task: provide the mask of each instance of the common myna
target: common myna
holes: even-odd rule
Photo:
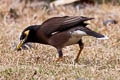
[[[108,39],[108,37],[101,34],[95,32],[86,27],[88,24],[84,22],[90,20],[94,19],[93,18],[89,18],[81,16],[66,16],[62,17],[54,17],[47,20],[40,25],[35,25],[29,26],[23,30],[23,31],[20,37],[20,42],[17,46],[17,49],[20,49],[23,44],[30,42],[34,43],[38,43],[54,46],[57,50],[59,55],[59,59],[58,57],[57,60],[58,62],[62,57],[63,56],[62,49],[63,48],[66,46],[68,46],[74,44],[79,44],[80,50],[75,59],[76,62],[78,62],[78,59],[81,52],[84,46],[83,42],[82,41],[82,36],[91,36],[95,37],[99,39]]]

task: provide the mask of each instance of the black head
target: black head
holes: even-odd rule
[[[28,42],[35,42],[36,33],[40,26],[41,25],[31,25],[33,26],[29,26],[23,30],[22,34],[21,32],[20,41],[18,45],[17,44],[17,49],[21,49],[19,48],[24,44]]]

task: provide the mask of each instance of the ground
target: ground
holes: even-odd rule
[[[59,7],[54,10],[42,9],[36,8],[24,7],[23,3],[16,5],[12,6],[13,4],[11,4],[0,1],[0,54],[0,80],[120,80],[120,21],[120,15],[119,17],[120,11],[120,6],[112,6],[109,4],[105,5],[87,6],[86,8],[78,9],[75,8],[70,6],[66,7]],[[78,45],[74,45],[66,47],[63,50],[64,55],[64,59],[61,61],[57,63],[55,61],[57,57],[57,52],[55,48],[51,46],[39,44],[32,44],[32,47],[25,50],[17,51],[15,50],[15,46],[17,43],[19,39],[20,34],[24,28],[30,25],[37,24],[41,24],[41,23],[49,18],[56,16],[66,16],[66,15],[91,17],[95,18],[94,20],[87,22],[90,24],[88,27],[93,30],[109,37],[109,39],[107,40],[97,40],[96,38],[88,36],[84,37],[83,36],[83,41],[85,44],[84,48],[80,56],[78,64],[74,64],[73,61],[77,54],[79,50],[79,49]],[[103,22],[111,19],[116,20],[119,22],[116,24],[111,24],[103,25]]]

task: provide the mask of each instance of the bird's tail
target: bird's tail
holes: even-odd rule
[[[95,37],[102,40],[103,39],[108,39],[108,37],[94,31],[93,31],[86,27],[80,27],[81,29],[80,30],[85,32],[87,35]]]
[[[87,35],[95,37],[98,39],[102,40],[103,39],[110,39],[108,37],[96,32],[92,31],[93,30],[90,30],[86,31]]]
[[[108,39],[108,37],[98,33],[93,31],[90,31],[90,33],[86,33],[89,35],[97,38],[98,39],[102,40],[103,39]]]

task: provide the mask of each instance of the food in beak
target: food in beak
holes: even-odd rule
[[[24,42],[24,40],[21,40],[16,47],[17,50],[19,50],[23,44]]]

